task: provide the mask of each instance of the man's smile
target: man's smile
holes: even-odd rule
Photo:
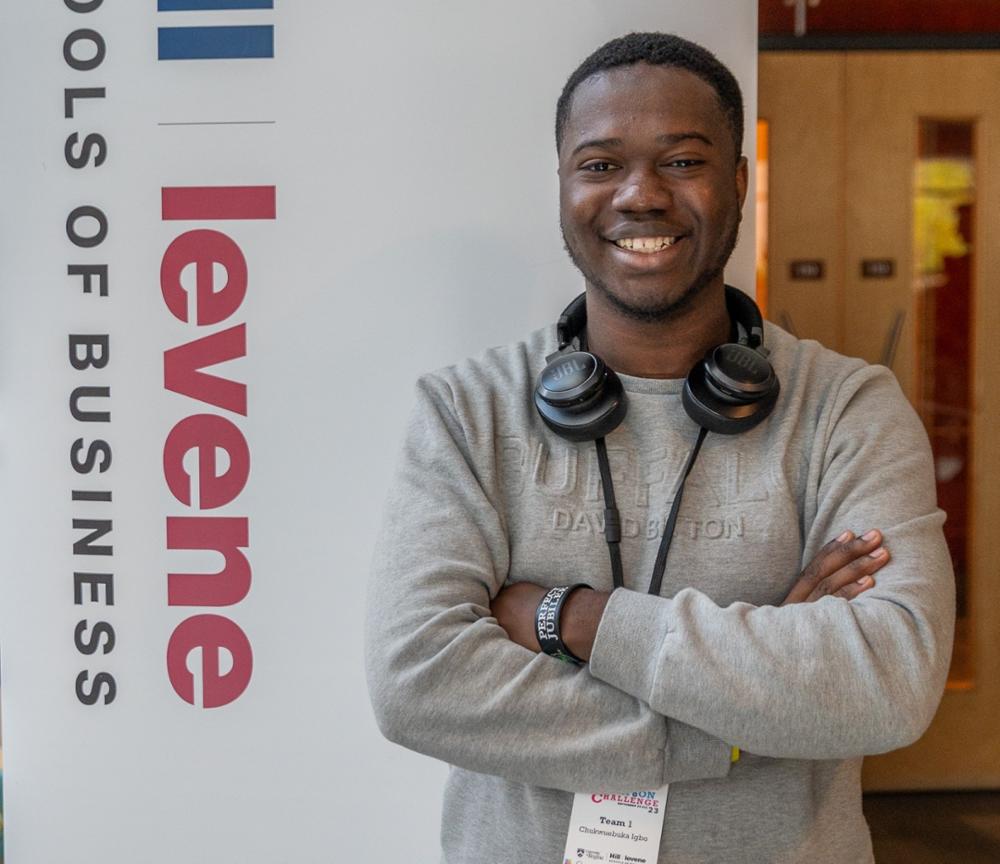
[[[657,236],[653,237],[628,237],[611,241],[619,248],[634,252],[649,254],[661,251],[673,245],[681,238],[677,236]]]

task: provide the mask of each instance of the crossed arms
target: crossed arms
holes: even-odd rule
[[[934,506],[926,439],[917,422],[892,420],[893,454],[879,454],[884,425],[873,422],[869,433],[839,435],[834,420],[818,459],[819,492],[802,543],[819,568],[789,578],[788,606],[718,605],[693,588],[668,599],[624,590],[580,599],[592,605],[569,618],[576,646],[590,655],[590,666],[578,670],[538,653],[522,626],[536,586],[506,588],[510,565],[509,539],[499,500],[474,456],[449,383],[428,377],[419,388],[420,403],[409,428],[404,455],[389,501],[371,585],[367,639],[369,689],[382,733],[395,742],[464,768],[534,785],[571,790],[656,787],[666,782],[726,776],[731,745],[774,758],[839,759],[896,748],[918,738],[937,708],[950,654],[953,599],[950,567],[940,530],[942,515]],[[893,561],[873,586],[858,585],[851,564],[881,544],[882,535],[850,548],[813,553],[844,526],[862,530],[881,524]],[[890,378],[865,370],[839,391],[833,413],[876,417],[887,399],[902,399]],[[889,558],[854,565],[874,572]],[[622,644],[643,644],[645,652],[622,651]],[[845,470],[844,463],[865,466],[864,470]]]

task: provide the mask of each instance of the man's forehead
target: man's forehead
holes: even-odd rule
[[[707,82],[685,69],[640,63],[601,71],[580,82],[572,97],[567,118],[566,139],[593,135],[613,137],[615,129],[630,127],[653,117],[663,128],[659,129],[658,135],[670,135],[682,130],[697,131],[714,140],[727,123],[715,91]]]

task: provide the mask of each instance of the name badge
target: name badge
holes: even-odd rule
[[[611,864],[657,864],[668,788],[667,785],[658,790],[621,793],[575,794],[564,855],[564,864],[589,864],[593,862],[607,862]]]

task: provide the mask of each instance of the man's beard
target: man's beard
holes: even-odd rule
[[[695,278],[677,298],[641,305],[627,301],[610,290],[607,285],[596,274],[589,272],[566,239],[565,230],[561,227],[565,248],[573,263],[582,274],[589,285],[602,294],[614,308],[630,319],[646,323],[663,322],[681,317],[703,291],[720,278],[737,242],[740,220],[736,219],[733,223],[718,256],[704,269]]]

